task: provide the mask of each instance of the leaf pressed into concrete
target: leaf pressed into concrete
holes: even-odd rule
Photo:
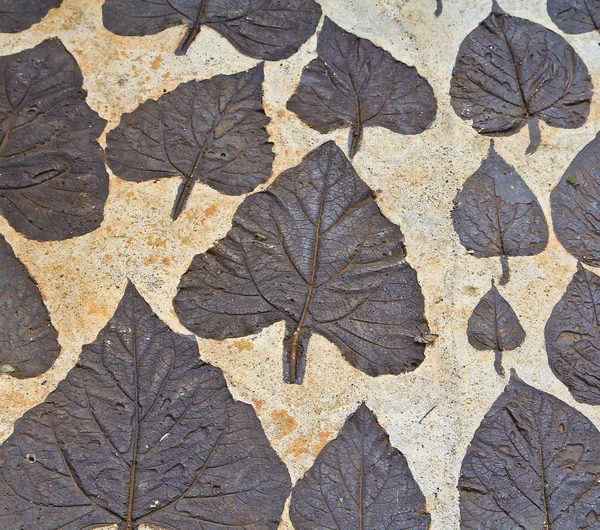
[[[346,421],[337,438],[328,443],[317,457],[313,465],[294,487],[290,505],[290,517],[295,530],[337,529],[350,530],[427,530],[430,526],[430,516],[426,509],[425,498],[413,477],[403,454],[391,445],[387,432],[381,427],[372,411],[363,403]]]
[[[599,134],[577,154],[552,192],[550,198],[553,224],[557,237],[566,250],[580,261],[589,265],[596,267],[600,266],[600,219],[597,214],[600,201],[600,132]]]
[[[106,28],[117,35],[128,36],[140,36],[153,35],[175,26],[186,26],[187,30],[175,53],[184,56],[204,26],[215,30],[231,43],[240,53],[258,59],[276,61],[290,57],[313,35],[321,17],[321,7],[313,0],[152,0],[106,0],[103,6],[103,21]]]
[[[114,315],[92,344],[84,346],[78,363],[44,402],[29,411],[15,423],[14,432],[0,447],[0,518],[3,529],[78,530],[116,524],[119,530],[137,530],[141,525],[180,530],[227,528],[276,530],[291,487],[288,471],[269,443],[252,406],[233,400],[220,370],[200,360],[195,339],[172,332],[152,311],[134,286],[130,283]]]
[[[485,416],[477,430],[463,460],[458,488],[460,493],[461,530],[498,529],[557,530],[598,528],[600,511],[600,433],[585,416],[562,401],[521,381],[513,373],[510,382]]]
[[[303,70],[299,85],[287,104],[288,109],[296,114],[305,124],[323,134],[342,128],[350,128],[348,147],[350,159],[359,149],[364,127],[383,127],[400,134],[418,134],[426,130],[436,118],[437,103],[430,85],[414,68],[396,60],[390,53],[366,39],[360,38],[342,29],[326,17],[319,35],[317,46],[318,57],[309,63]]]
[[[550,366],[555,375],[566,385],[575,399],[580,402],[600,406],[600,316],[600,277],[578,264],[577,270],[564,295],[554,308],[545,328],[546,347]]]
[[[105,167],[103,150],[97,141],[107,122],[86,104],[86,91],[82,88],[83,78],[77,62],[58,39],[50,39],[33,48],[13,55],[0,57],[0,76],[3,88],[0,93],[0,210],[13,228],[29,238],[40,241],[63,240],[88,233],[99,227],[104,217],[103,211],[108,192],[108,175]]]
[[[107,135],[107,159],[109,167],[120,178],[137,182],[166,177],[179,177],[182,181],[172,214],[173,219],[177,219],[184,207],[196,182],[200,181],[227,195],[239,195],[251,192],[256,187],[270,178],[274,156],[267,129],[270,119],[264,112],[262,101],[262,84],[264,80],[264,65],[262,63],[248,71],[230,75],[218,75],[210,79],[185,83],[156,100],[148,100],[131,113],[122,115],[120,125]]]
[[[181,322],[197,335],[218,340],[255,334],[265,327],[282,320],[287,324],[284,345],[284,379],[290,383],[301,383],[305,370],[307,346],[313,332],[329,339],[339,347],[347,361],[369,375],[396,374],[413,370],[422,363],[429,331],[424,314],[424,301],[415,271],[407,264],[403,236],[399,228],[383,216],[370,189],[360,178],[341,150],[332,142],[328,142],[307,155],[299,165],[282,173],[267,190],[247,197],[237,210],[229,233],[204,254],[197,255],[181,280],[174,305]]]
[[[62,0],[0,0],[0,33],[17,33],[28,29],[35,24],[40,22],[48,13],[51,9],[60,7]]]
[[[441,15],[443,11],[443,0],[436,0],[436,5],[435,16],[437,17],[441,16]]]
[[[600,2],[597,0],[548,0],[547,7],[549,16],[559,29],[568,34],[578,34],[596,31],[600,28]]]
[[[491,350],[495,353],[494,368],[499,375],[504,376],[504,369],[502,365],[502,352],[513,350],[521,346],[526,336],[525,332],[522,327],[516,314],[510,305],[500,294],[493,282],[492,287],[478,303],[468,321],[467,334],[469,342],[475,349],[483,351]]]
[[[460,47],[452,75],[450,92],[452,106],[458,116],[465,120],[472,120],[472,126],[480,134],[491,136],[513,135],[528,123],[530,135],[530,145],[526,152],[534,152],[540,144],[539,119],[551,126],[562,128],[576,128],[582,126],[588,117],[593,88],[587,67],[579,56],[563,37],[532,21],[508,15],[493,1],[492,13],[464,39]]]
[[[512,166],[508,165],[496,152],[492,140],[488,155],[478,170],[467,179],[462,189],[456,196],[452,213],[454,228],[459,236],[462,245],[476,257],[500,257],[503,270],[500,285],[507,283],[510,275],[508,264],[508,257],[537,255],[547,247],[549,234],[546,220],[538,200]]]
[[[51,322],[49,314],[37,285],[25,267],[14,254],[12,248],[2,235],[0,235],[0,366],[0,371],[20,379],[35,377],[42,374],[52,367],[60,352],[61,348],[57,338],[58,334]]]

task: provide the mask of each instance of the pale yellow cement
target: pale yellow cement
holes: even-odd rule
[[[406,455],[413,473],[426,496],[434,530],[459,529],[457,481],[462,458],[475,429],[507,382],[494,373],[491,353],[477,352],[468,344],[465,332],[469,314],[501,269],[498,260],[469,257],[453,231],[450,216],[452,201],[465,179],[477,169],[488,148],[488,141],[455,115],[449,104],[449,82],[458,46],[466,34],[490,12],[490,0],[445,0],[444,16],[434,19],[435,0],[321,0],[324,13],[344,28],[387,48],[397,59],[416,66],[432,85],[440,107],[434,127],[419,136],[401,136],[382,129],[368,129],[353,166],[376,193],[384,214],[400,225],[406,237],[409,261],[419,273],[431,329],[441,337],[427,351],[426,361],[412,374],[372,378],[352,368],[329,341],[316,335],[311,339],[306,377],[303,386],[286,386],[281,380],[283,325],[275,325],[252,337],[224,341],[198,340],[202,358],[221,368],[235,397],[254,405],[270,440],[296,481],[312,464],[321,447],[337,433],[349,413],[363,400],[374,410],[396,446]],[[185,213],[174,223],[169,216],[179,181],[164,179],[157,182],[129,183],[112,176],[103,227],[83,237],[57,243],[36,243],[13,231],[0,216],[0,229],[38,281],[64,348],[54,368],[39,378],[22,381],[0,377],[0,439],[11,434],[14,420],[43,400],[74,365],[83,345],[92,341],[112,314],[130,277],[161,318],[176,331],[185,332],[171,307],[179,279],[195,254],[206,250],[229,229],[233,213],[244,197],[227,197],[203,185],[196,185]],[[89,104],[108,121],[107,131],[117,126],[121,114],[185,81],[248,69],[258,62],[242,55],[214,31],[205,28],[185,58],[172,54],[184,30],[176,27],[158,35],[139,38],[116,37],[102,27],[101,0],[64,0],[62,8],[53,10],[41,23],[18,35],[0,35],[3,56],[28,48],[56,35],[76,57],[84,74]],[[547,251],[535,257],[511,259],[512,281],[500,290],[516,311],[528,336],[522,348],[505,355],[505,367],[514,367],[525,381],[553,394],[580,410],[600,427],[600,408],[577,404],[549,369],[543,339],[543,326],[575,270],[576,260],[565,252],[552,233]],[[276,154],[274,175],[296,164],[309,151],[330,138],[346,149],[347,130],[324,136],[303,125],[285,106],[297,83],[303,66],[315,56],[316,37],[312,37],[292,59],[266,64],[265,104]],[[537,196],[549,220],[549,193],[577,152],[594,137],[600,126],[600,104],[596,93],[588,123],[578,130],[560,130],[541,125],[543,144],[536,154],[526,157],[527,131],[496,141],[497,150],[518,171]],[[600,88],[600,35],[565,36],[588,64],[595,86]],[[511,14],[526,17],[558,31],[546,13],[545,0],[501,0],[502,7]],[[291,530],[286,508],[280,529]]]

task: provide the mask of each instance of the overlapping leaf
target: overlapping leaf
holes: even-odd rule
[[[423,362],[428,329],[424,313],[424,302],[415,272],[405,260],[404,240],[400,228],[386,219],[378,208],[371,190],[359,177],[340,149],[331,141],[307,155],[299,165],[282,173],[267,190],[246,198],[236,212],[230,233],[205,254],[197,255],[181,280],[175,302],[175,309],[184,326],[203,337],[221,339],[252,334],[273,323],[284,320],[286,324],[284,377],[287,382],[301,383],[304,375],[307,345],[313,332],[321,334],[336,344],[350,363],[370,375],[395,374],[413,370]]]
[[[115,314],[93,343],[84,347],[78,364],[40,406],[32,409],[16,422],[14,432],[0,448],[0,525],[5,529],[78,530],[116,524],[120,530],[134,530],[143,524],[167,529],[188,530],[222,528],[276,530],[291,485],[287,470],[270,445],[251,406],[232,400],[221,371],[199,360],[196,342],[190,337],[175,334],[160,321],[130,283]]]
[[[287,103],[287,108],[298,115],[305,124],[321,133],[326,133],[342,128],[350,128],[349,143],[349,157],[353,157],[360,147],[364,127],[384,127],[394,132],[404,134],[419,134],[428,128],[434,120],[437,112],[437,104],[431,86],[415,69],[397,60],[388,52],[369,41],[347,32],[326,18],[318,38],[317,48],[318,56],[303,69],[302,76],[296,91]]]
[[[43,19],[51,9],[61,6],[62,0],[0,0],[0,32],[5,33],[17,33],[26,30]]]
[[[547,6],[549,15],[553,22],[563,31],[570,34],[579,34],[594,31],[600,29],[600,2],[597,0],[548,0]]]
[[[120,125],[108,134],[107,141],[108,165],[118,177],[136,182],[165,177],[178,177],[183,179],[172,215],[173,219],[177,219],[184,207],[195,183],[201,181],[227,195],[240,195],[251,191],[270,177],[274,155],[266,128],[270,120],[265,114],[262,104],[262,83],[264,79],[264,69],[262,64],[250,70],[232,75],[219,75],[207,80],[184,83],[158,100],[148,100],[131,113],[122,116]]]
[[[492,141],[488,155],[478,170],[468,178],[460,192],[456,196],[452,213],[454,228],[458,235],[463,246],[477,257],[500,257],[503,269],[503,273],[500,285],[505,284],[509,278],[508,257],[535,255],[543,251],[547,245],[549,236],[547,222],[537,199],[513,167],[508,165],[495,151]]]
[[[241,53],[259,59],[275,61],[287,58],[296,53],[301,45],[314,33],[321,16],[321,7],[313,0],[196,0],[106,0],[103,6],[103,21],[106,28],[116,34],[126,36],[137,36],[152,35],[174,26],[184,26],[188,28],[176,52],[179,55],[185,54],[204,26],[214,29],[222,35]]]
[[[472,120],[472,125],[479,134],[493,136],[514,134],[529,123],[531,142],[527,152],[533,152],[541,143],[538,120],[544,121],[550,126],[562,128],[577,128],[584,124],[588,116],[593,89],[588,69],[573,48],[559,35],[536,23],[506,14],[494,0],[491,14],[465,38],[460,47],[451,79],[451,103],[458,116],[465,120]]]
[[[551,204],[553,225],[558,239],[568,252],[584,263],[596,267],[600,266],[600,218],[597,213],[600,202],[600,133],[578,153],[551,194]]]
[[[349,530],[428,530],[430,523],[430,516],[426,509],[424,496],[411,473],[404,455],[391,445],[387,432],[380,426],[375,415],[363,404],[347,420],[337,438],[326,445],[304,477],[298,481],[293,490],[290,507],[290,518],[296,530],[338,529]]]
[[[9,243],[0,234],[0,371],[20,379],[38,376],[47,371],[54,363],[61,349],[57,339],[57,332],[51,323],[49,314],[37,285],[24,266],[15,256]]]
[[[105,168],[103,151],[97,141],[106,124],[86,103],[86,92],[82,89],[83,77],[75,59],[56,38],[43,42],[34,48],[12,55],[0,57],[0,76],[3,88],[0,93],[0,210],[14,229],[37,241],[62,240],[90,232],[99,227],[103,219],[103,211],[108,192],[108,176]]]
[[[461,469],[461,475],[458,486],[460,493],[461,528],[465,530],[498,529],[555,530],[578,529],[597,529],[599,524],[600,486],[600,434],[594,425],[582,414],[557,398],[529,386],[513,375],[510,382],[484,418],[467,450]]]
[[[495,354],[494,366],[497,373],[503,377],[504,369],[502,365],[502,352],[517,349],[523,342],[526,335],[517,316],[511,306],[500,294],[494,284],[476,306],[468,322],[467,332],[469,343],[478,350],[492,350]]]
[[[574,398],[581,402],[596,405],[600,403],[600,278],[580,264],[564,295],[554,308],[545,328],[546,345],[549,363],[554,373],[569,389]]]

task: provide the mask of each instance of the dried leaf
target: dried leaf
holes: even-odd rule
[[[0,371],[21,379],[35,377],[50,369],[59,355],[61,348],[57,339],[58,335],[50,320],[49,314],[37,285],[25,267],[14,254],[12,248],[2,235],[0,235],[0,362]]]
[[[491,136],[512,135],[528,123],[531,143],[526,152],[531,153],[539,146],[541,140],[537,120],[543,120],[550,126],[562,128],[576,128],[582,126],[588,117],[593,88],[588,69],[575,51],[561,36],[534,22],[505,14],[494,0],[491,14],[465,38],[460,47],[451,79],[451,103],[458,116],[465,120],[472,120],[472,126],[480,134]]]
[[[436,0],[436,9],[434,15],[437,17],[441,16],[443,9],[443,1],[441,0]]]
[[[48,13],[51,9],[60,7],[62,0],[0,0],[0,33],[17,33],[28,29],[35,24],[39,23]]]
[[[578,264],[577,270],[564,295],[554,308],[545,328],[546,345],[550,367],[554,373],[569,389],[574,398],[579,402],[596,405],[600,405],[600,318],[600,277]]]
[[[463,460],[458,488],[460,492],[461,530],[499,529],[554,530],[597,529],[599,520],[600,486],[600,434],[594,425],[582,414],[557,398],[524,383],[513,374],[510,382],[481,422]]]
[[[564,32],[570,34],[579,34],[594,31],[600,29],[600,2],[597,0],[548,0],[547,7],[549,16],[556,25]]]
[[[253,58],[274,61],[287,58],[297,52],[300,46],[312,36],[321,17],[321,7],[313,0],[154,0],[150,3],[146,0],[106,0],[103,6],[103,21],[106,28],[117,35],[130,36],[140,36],[153,35],[175,26],[187,26],[187,30],[175,54],[181,55],[185,54],[204,26],[211,28],[223,36],[240,52]]]
[[[477,304],[468,322],[467,335],[470,344],[479,351],[493,350],[495,354],[494,366],[497,373],[503,377],[504,373],[502,365],[502,352],[516,349],[523,344],[526,335],[515,312],[506,300],[499,293],[496,287],[492,282],[492,287]]]
[[[437,105],[431,86],[415,69],[397,60],[388,52],[366,39],[360,38],[342,29],[326,17],[317,42],[318,57],[309,63],[303,70],[299,85],[287,104],[287,108],[296,114],[305,124],[323,134],[339,129],[350,127],[349,144],[349,157],[353,157],[359,149],[364,127],[383,127],[400,134],[419,134],[428,128],[435,120]]]
[[[424,496],[411,473],[404,455],[390,444],[388,434],[379,424],[375,415],[363,404],[348,419],[337,437],[326,445],[304,477],[297,482],[293,490],[290,507],[290,516],[295,530],[339,529],[348,530],[428,530],[430,523],[430,516],[426,509]]]
[[[281,174],[267,190],[247,197],[237,210],[230,233],[205,254],[197,255],[181,280],[174,307],[183,324],[200,336],[217,340],[256,333],[265,327],[281,320],[286,322],[284,378],[289,383],[302,383],[308,343],[313,331],[336,343],[349,363],[370,375],[395,374],[413,370],[424,360],[425,344],[415,340],[427,334],[428,328],[424,313],[424,302],[415,272],[405,260],[404,238],[399,228],[382,215],[369,188],[359,177],[340,149],[330,141],[307,155],[300,165]]]
[[[550,200],[551,204],[553,225],[558,239],[568,252],[584,263],[596,267],[600,266],[600,220],[597,214],[600,201],[600,133],[578,153],[551,194]]]
[[[251,70],[231,75],[219,75],[207,80],[187,82],[156,100],[148,100],[131,113],[122,116],[120,125],[108,134],[107,141],[108,165],[115,174],[123,179],[136,182],[166,177],[178,177],[183,179],[172,214],[173,219],[177,219],[183,209],[196,181],[202,181],[224,194],[237,195],[248,193],[270,178],[274,156],[266,127],[271,120],[265,114],[262,104],[262,85],[264,78],[263,63]]]
[[[508,165],[495,151],[491,141],[489,153],[478,170],[469,177],[455,199],[452,215],[455,230],[459,236],[462,245],[476,257],[500,257],[503,269],[500,285],[506,284],[509,278],[508,257],[529,256],[541,253],[546,248],[549,236],[547,223],[540,205],[534,195],[512,166]]]
[[[233,400],[220,370],[199,360],[197,345],[193,338],[175,334],[161,322],[130,283],[117,311],[93,343],[84,347],[79,362],[42,404],[32,409],[16,422],[14,432],[0,448],[0,520],[6,529],[78,530],[114,524],[121,530],[137,529],[143,524],[167,529],[188,530],[203,528],[276,529],[291,485],[287,470],[270,445],[251,406]]]
[[[105,166],[103,151],[97,141],[107,122],[86,104],[86,92],[82,89],[83,77],[75,59],[56,38],[43,42],[34,48],[12,55],[0,57],[0,77],[4,86],[0,93],[0,210],[13,228],[28,237],[39,241],[62,240],[85,234],[98,228],[103,220],[103,211],[108,192],[108,177]]]

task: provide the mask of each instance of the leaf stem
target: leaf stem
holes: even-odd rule
[[[186,204],[195,183],[195,178],[191,177],[185,177],[179,189],[178,196],[175,203],[171,216],[174,221],[178,219]]]
[[[499,376],[504,377],[505,373],[502,363],[503,353],[502,351],[498,349],[494,349],[495,358],[494,361],[494,367],[496,372]]]
[[[202,0],[198,15],[193,25],[194,26],[189,27],[184,36],[175,53],[177,55],[185,55],[191,45],[200,33],[202,25],[201,21],[207,4],[207,0]]]
[[[506,285],[508,282],[510,278],[510,271],[508,257],[507,255],[503,255],[500,257],[500,261],[502,269],[502,274],[499,283],[501,285]]]
[[[362,141],[363,127],[360,118],[356,118],[351,127],[349,137],[349,158],[353,158],[358,151],[360,147],[361,139]]]
[[[438,17],[442,14],[443,8],[443,0],[437,0],[437,1],[436,9],[434,14],[437,18]]]
[[[530,154],[534,153],[541,144],[541,133],[539,127],[539,119],[536,117],[532,117],[528,122],[528,127],[529,133],[530,143],[526,150],[526,154]]]

